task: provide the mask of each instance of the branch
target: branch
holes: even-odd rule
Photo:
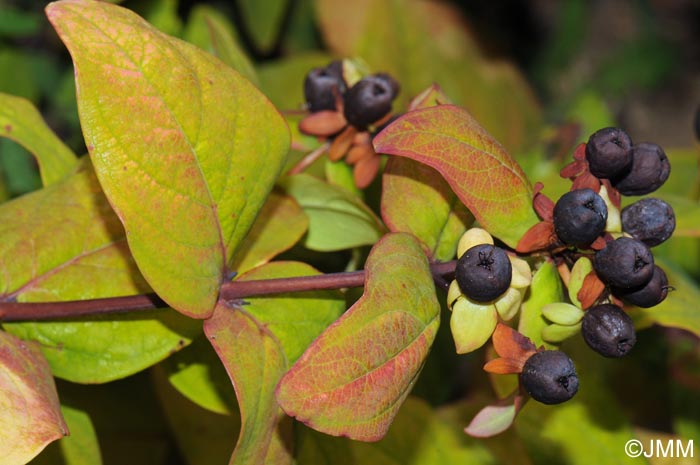
[[[138,295],[84,300],[57,302],[38,302],[34,303],[0,302],[0,322],[34,321],[63,319],[151,310],[169,306],[155,294],[142,294]],[[333,273],[309,276],[243,281],[233,281],[222,284],[219,298],[228,301],[240,300],[249,297],[307,291],[349,288],[363,286],[365,281],[365,271]],[[431,264],[431,271],[438,287],[442,287],[443,283],[454,275],[456,261]]]

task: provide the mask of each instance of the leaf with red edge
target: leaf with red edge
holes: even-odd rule
[[[230,260],[255,219],[283,166],[289,145],[289,131],[284,120],[271,103],[245,78],[213,56],[191,45],[162,33],[131,11],[109,3],[84,0],[64,0],[47,5],[47,16],[71,54],[75,68],[78,106],[87,147],[104,192],[126,229],[129,246],[140,270],[155,292],[172,307],[189,316],[205,319],[212,312]]]
[[[469,425],[465,428],[465,432],[471,436],[483,438],[494,436],[508,429],[512,424],[525,402],[524,396],[519,395],[517,391],[510,396],[496,403],[485,407],[473,418]]]
[[[38,343],[24,341],[0,330],[0,397],[0,448],[3,464],[20,464],[27,463],[40,452],[47,444],[68,434],[67,426],[62,416],[55,386],[48,364],[41,354]]]
[[[230,464],[257,464],[268,463],[268,457],[287,457],[274,464],[291,463],[292,459],[284,449],[283,440],[277,434],[277,426],[283,415],[274,398],[274,389],[278,381],[287,368],[287,361],[279,342],[271,332],[249,315],[236,307],[230,308],[219,302],[216,307],[212,316],[204,322],[204,331],[225,367],[233,383],[235,389],[241,416],[241,431]]]
[[[499,322],[492,337],[494,348],[496,352],[500,357],[518,359],[524,355],[528,356],[536,351],[536,347],[530,339],[512,328]]]
[[[538,221],[532,207],[532,190],[530,184],[521,168],[495,139],[486,132],[466,110],[453,105],[439,105],[410,112],[399,118],[377,135],[374,140],[376,152],[407,157],[431,166],[441,173],[457,196],[469,209],[484,228],[510,246],[514,247],[526,231]]]
[[[286,412],[314,429],[331,435],[346,436],[356,440],[375,441],[383,437],[415,381],[431,346],[439,325],[440,306],[436,298],[433,280],[425,255],[416,239],[408,234],[394,233],[384,236],[373,248],[365,265],[366,277],[364,294],[344,315],[325,330],[314,342],[283,378],[277,389],[277,401]]]

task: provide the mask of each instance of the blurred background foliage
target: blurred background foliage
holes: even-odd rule
[[[294,131],[303,106],[302,83],[306,71],[338,57],[361,57],[372,71],[390,71],[403,85],[397,110],[435,81],[455,103],[465,106],[520,162],[532,180],[544,180],[546,192],[554,197],[568,186],[557,174],[575,146],[598,128],[615,124],[626,129],[634,141],[650,140],[664,146],[673,161],[672,177],[660,193],[696,213],[700,196],[699,150],[692,127],[700,99],[700,7],[698,0],[566,0],[422,1],[400,0],[252,0],[222,1],[166,0],[125,0],[115,2],[135,11],[160,30],[209,49],[257,84],[288,117],[294,136],[294,162],[319,143]],[[700,349],[696,337],[684,331],[657,327],[641,332],[636,350],[622,363],[591,358],[577,337],[567,348],[581,367],[582,389],[579,401],[556,408],[528,405],[512,430],[493,440],[478,442],[460,432],[470,417],[495,396],[482,367],[483,352],[458,358],[444,324],[414,393],[434,406],[451,405],[436,411],[415,399],[405,406],[389,443],[403,436],[416,450],[393,461],[375,459],[379,449],[372,445],[343,445],[305,431],[300,454],[309,463],[322,463],[323,451],[343,449],[362,463],[592,463],[588,436],[615,449],[634,431],[638,438],[651,431],[700,440]],[[58,387],[66,410],[88,411],[100,438],[103,463],[219,463],[234,447],[237,425],[184,399],[166,380],[162,363],[151,371],[103,386],[102,391],[61,381]],[[0,0],[0,92],[26,97],[37,106],[56,133],[79,155],[86,152],[80,129],[70,57],[44,16],[42,0]],[[36,189],[41,185],[34,160],[20,145],[0,138],[0,199],[5,200]],[[696,293],[700,272],[699,218],[686,217],[687,229],[696,231],[660,246],[658,255],[684,273]],[[78,444],[60,440],[39,457],[35,463],[95,463]],[[430,436],[451,452],[436,462],[430,462],[431,443],[415,442],[400,428],[420,415]],[[321,269],[347,268],[363,251],[324,254],[304,250],[304,258]],[[334,164],[318,164],[314,169],[331,181],[349,187],[348,171]],[[621,448],[611,455],[594,458],[597,463],[622,463]],[[377,182],[363,195],[368,205],[377,207]],[[204,29],[204,23],[222,40],[217,43]],[[224,381],[221,395],[234,395]],[[82,449],[88,456],[70,459]]]

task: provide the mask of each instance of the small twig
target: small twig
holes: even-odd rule
[[[40,302],[34,303],[0,302],[0,321],[5,322],[52,320],[152,310],[167,307],[167,303],[154,294],[143,294],[139,295],[61,302]],[[258,280],[225,282],[221,287],[220,298],[229,301],[239,300],[248,297],[308,291],[350,288],[364,286],[366,272],[362,271],[334,273],[318,275]],[[456,261],[431,264],[431,272],[435,279],[450,278],[454,273]]]
[[[293,175],[301,173],[318,159],[328,150],[330,146],[330,142],[326,142],[308,154],[303,158],[293,167],[286,173],[289,175]]]

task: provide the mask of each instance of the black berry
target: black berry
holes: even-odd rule
[[[601,178],[613,178],[627,169],[632,164],[632,143],[630,138],[626,132],[618,128],[609,127],[598,130],[591,135],[586,146],[586,157],[588,161],[590,172],[595,176]]]
[[[603,282],[614,287],[626,289],[639,287],[648,283],[652,276],[654,268],[654,261],[652,253],[644,243],[635,239],[625,237],[621,237],[608,243],[605,248],[597,252],[593,263],[596,273]]]
[[[347,92],[344,103],[344,114],[346,119],[351,125],[360,130],[364,130],[369,125],[379,120],[388,114],[391,110],[392,102],[398,91],[398,84],[387,75],[381,74],[377,75],[368,76],[359,81]]]
[[[654,198],[644,198],[624,208],[621,213],[622,230],[651,247],[658,245],[667,240],[672,234],[676,226],[674,210],[669,204],[662,200]]]
[[[311,112],[315,112],[323,110],[336,110],[336,97],[342,97],[346,90],[346,85],[343,76],[341,61],[334,61],[325,67],[312,69],[306,76],[304,83],[304,93],[308,108]]]
[[[468,249],[459,259],[456,266],[455,276],[460,289],[465,296],[476,302],[486,302],[494,300],[501,295],[509,288],[512,276],[512,265],[504,250],[489,244],[479,244]]]
[[[571,191],[563,195],[556,203],[553,213],[553,220],[556,234],[561,241],[568,245],[581,246],[589,244],[602,234],[605,229],[608,214],[606,205],[603,199],[590,188]]]
[[[632,149],[632,163],[629,171],[613,181],[614,186],[622,195],[644,195],[656,190],[667,180],[670,173],[670,164],[667,156],[661,147],[652,143],[641,143],[636,145]]]
[[[669,288],[667,274],[657,265],[655,265],[652,277],[647,284],[638,288],[628,289],[622,289],[612,288],[613,294],[629,303],[639,307],[648,308],[655,306],[662,302],[667,296]]]
[[[636,343],[636,335],[632,320],[620,307],[610,304],[603,304],[591,308],[586,311],[582,320],[581,332],[585,341],[593,350],[606,357],[621,357],[627,354]]]
[[[526,362],[520,375],[520,382],[529,395],[534,399],[545,404],[558,404],[570,399],[578,392],[579,382],[572,360],[563,352],[556,350],[548,350],[533,354]]]

